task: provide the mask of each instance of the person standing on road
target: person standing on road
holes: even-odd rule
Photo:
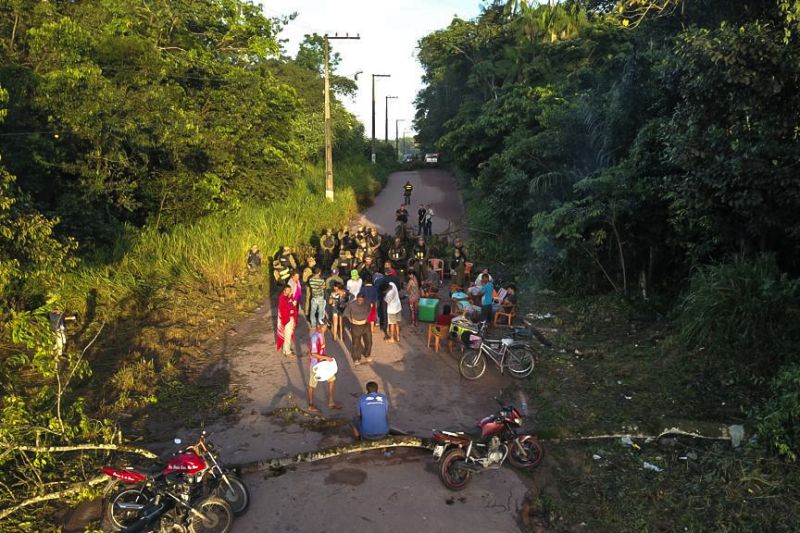
[[[345,310],[344,317],[350,321],[352,345],[351,354],[354,366],[360,366],[364,357],[364,363],[371,363],[372,333],[368,320],[372,307],[367,300],[364,292],[360,292],[354,301],[349,304]]]
[[[492,309],[494,286],[488,273],[484,273],[481,277],[482,284],[480,293],[479,294],[481,298],[481,306],[480,321],[489,321],[491,317],[493,308]]]
[[[363,284],[358,270],[354,269],[350,273],[350,279],[346,282],[346,287],[348,291],[352,296],[354,298],[361,292],[361,288]]]
[[[326,283],[322,276],[322,269],[315,266],[313,275],[308,281],[308,289],[310,301],[310,308],[309,319],[312,326],[313,327],[322,322],[325,321],[326,315],[325,311],[326,303],[325,293],[326,289]]]
[[[424,222],[424,235],[432,235],[432,219],[434,215],[433,209],[429,203],[426,207],[426,212]]]
[[[397,286],[394,282],[390,281],[383,286],[383,298],[386,303],[386,309],[388,329],[388,338],[387,342],[392,343],[399,342],[400,323],[401,323],[402,304]]]
[[[411,196],[413,189],[413,185],[409,182],[411,181],[407,181],[404,186],[404,205],[410,205],[411,201]]]
[[[276,341],[277,349],[282,351],[283,355],[287,357],[294,357],[293,347],[294,333],[298,315],[297,308],[292,296],[292,289],[288,284],[283,287],[278,300],[278,313],[277,320]]]
[[[314,367],[319,363],[326,361],[335,361],[333,357],[328,356],[326,352],[325,333],[328,329],[327,322],[322,322],[316,326],[315,331],[310,340],[309,367],[309,379],[307,391],[308,410],[312,412],[320,412],[314,403],[314,395],[316,387],[318,383],[317,375]],[[336,378],[335,374],[327,378],[328,386],[328,407],[331,409],[341,409],[341,406],[335,402],[335,382]]]
[[[366,394],[362,394],[359,400],[357,407],[356,415],[353,419],[352,424],[353,434],[356,439],[373,440],[377,440],[386,437],[390,432],[390,428],[388,418],[389,404],[388,399],[385,395],[378,393],[378,383],[371,381],[366,384]]]
[[[417,277],[414,272],[409,272],[407,277],[406,290],[407,300],[410,312],[410,320],[412,327],[416,327],[418,324],[418,315],[419,303],[421,296],[420,285]]]
[[[420,203],[418,211],[418,224],[417,231],[416,235],[418,236],[422,235],[424,230],[425,224],[425,218],[427,211],[424,204]]]

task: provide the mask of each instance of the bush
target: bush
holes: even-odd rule
[[[795,461],[800,450],[800,364],[793,364],[783,369],[772,382],[773,395],[764,408],[759,411],[757,418],[756,429],[759,436],[767,442],[770,447],[775,449],[777,453],[791,461]]]
[[[688,293],[679,307],[679,339],[686,348],[705,347],[710,355],[736,361],[763,375],[771,375],[794,355],[800,336],[800,284],[781,273],[772,257],[749,259],[739,257],[730,262],[703,267],[693,274]]]

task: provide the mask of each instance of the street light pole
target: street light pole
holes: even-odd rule
[[[357,35],[352,37],[347,34],[343,36],[325,34],[323,38],[324,58],[324,130],[325,152],[325,191],[326,199],[332,202],[334,198],[333,181],[332,137],[332,122],[330,104],[330,76],[329,53],[329,39],[350,39],[357,40],[361,38]]]
[[[389,143],[388,142],[388,126],[389,122],[388,115],[388,103],[389,99],[396,99],[399,97],[395,96],[386,96],[385,99],[385,142]]]
[[[388,74],[372,74],[372,112],[371,116],[372,120],[371,152],[371,160],[373,164],[376,162],[375,147],[375,138],[376,140],[375,131],[376,122],[375,103],[375,77],[392,77]]]
[[[400,159],[399,144],[399,140],[398,131],[399,123],[406,121],[403,119],[396,119],[395,122],[396,127],[395,130],[395,149],[398,160]]]

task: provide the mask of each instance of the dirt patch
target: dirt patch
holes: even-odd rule
[[[367,478],[367,472],[361,469],[349,468],[342,468],[344,469],[335,470],[329,473],[326,477],[324,481],[326,485],[335,484],[341,484],[353,486],[358,486],[364,483]]]

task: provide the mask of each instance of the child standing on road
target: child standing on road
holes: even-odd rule
[[[410,312],[410,319],[412,327],[416,327],[418,324],[418,311],[421,294],[420,289],[420,285],[416,275],[413,271],[408,273],[406,288],[407,299]]]

